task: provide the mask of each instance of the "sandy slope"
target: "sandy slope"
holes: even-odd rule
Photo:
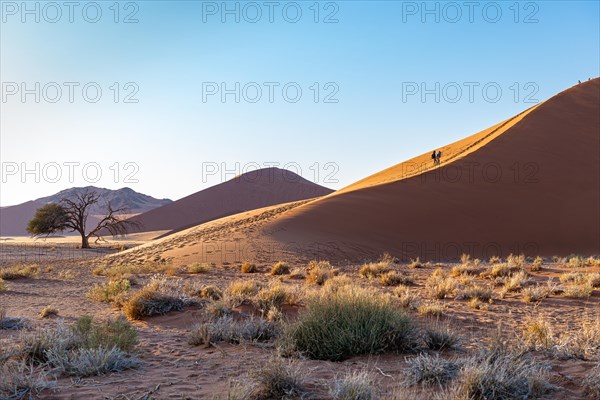
[[[316,200],[237,214],[201,225],[119,255],[121,261],[168,260],[180,265],[195,262],[231,262],[249,260],[260,262],[303,260],[314,258],[355,261],[376,257],[387,251],[403,260],[419,257],[426,260],[446,260],[458,258],[464,252],[480,258],[520,253],[536,255],[600,254],[600,79],[596,79],[569,89],[514,117],[472,136],[441,148],[444,154],[441,166],[433,167],[429,152],[366,178],[345,188]]]
[[[330,189],[315,184],[289,171],[276,168],[266,168],[249,172],[222,183],[193,194],[167,205],[147,212],[131,219],[140,224],[139,231],[173,230],[177,231],[198,225],[202,223],[242,212],[272,205],[322,196],[331,193]]]

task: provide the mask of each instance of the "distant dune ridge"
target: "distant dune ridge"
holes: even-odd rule
[[[442,165],[433,166],[431,151],[368,177],[335,192],[311,201],[279,205],[233,215],[185,230],[119,254],[113,262],[153,259],[161,259],[183,264],[193,261],[220,261],[209,257],[217,256],[226,261],[254,259],[258,262],[297,259],[325,258],[336,262],[372,259],[388,252],[404,261],[418,257],[424,260],[453,260],[466,253],[478,258],[514,254],[539,255],[600,254],[600,79],[594,79],[565,90],[546,101],[479,133],[442,148]],[[214,203],[234,201],[228,188],[221,188],[210,195]],[[149,215],[173,208],[173,218],[181,208],[177,202],[145,214]],[[226,247],[232,244],[241,250],[235,254]],[[156,231],[164,226],[150,225]]]
[[[80,193],[86,190],[94,191],[100,195],[100,202],[90,208],[90,215],[88,223],[90,225],[98,219],[94,215],[99,215],[105,212],[104,206],[109,200],[114,208],[126,208],[128,214],[138,214],[171,203],[171,199],[157,199],[152,197],[135,191],[130,188],[126,187],[116,190],[87,186],[89,187],[76,187],[67,189],[59,192],[53,195],[40,198],[13,206],[0,207],[0,236],[21,236],[28,235],[26,228],[28,221],[34,216],[36,209],[50,202],[57,202],[66,197],[68,198],[76,193]]]
[[[140,223],[138,231],[153,231],[170,230],[171,233],[219,218],[250,210],[283,203],[314,198],[330,194],[332,190],[307,180],[290,171],[273,167],[260,169],[248,172],[222,183],[195,193],[174,202],[131,218],[135,222]]]

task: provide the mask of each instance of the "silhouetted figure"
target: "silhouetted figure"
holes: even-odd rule
[[[441,161],[441,155],[442,155],[441,151],[439,151],[437,152],[436,163],[439,165]]]
[[[581,82],[582,81],[578,80],[578,83],[581,84]]]
[[[431,156],[432,159],[435,166],[437,164],[436,153],[436,151],[434,150]]]

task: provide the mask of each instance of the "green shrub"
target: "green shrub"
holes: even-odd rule
[[[411,335],[413,329],[406,315],[389,302],[389,298],[358,287],[343,286],[334,291],[326,291],[312,296],[307,299],[306,307],[300,314],[297,321],[286,328],[284,340],[294,350],[303,353],[310,358],[337,361],[356,355],[381,353],[387,351],[398,351],[411,347]]]

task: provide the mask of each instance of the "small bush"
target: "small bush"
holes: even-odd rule
[[[39,272],[39,267],[34,264],[29,265],[17,265],[12,267],[4,268],[0,269],[0,279],[7,280],[14,280],[30,278],[37,276]]]
[[[548,350],[553,346],[554,340],[551,325],[548,320],[542,317],[537,317],[539,318],[531,319],[526,322],[523,330],[522,337],[524,343],[527,348],[533,350],[541,350],[539,349]]]
[[[531,266],[531,271],[540,271],[542,268],[543,263],[543,259],[539,256],[535,258]]]
[[[304,391],[302,384],[303,375],[300,366],[297,362],[284,360],[280,358],[273,358],[267,362],[264,366],[253,371],[252,376],[257,382],[256,399],[286,399],[301,396]]]
[[[452,295],[457,287],[457,282],[453,278],[445,276],[435,275],[432,274],[426,281],[426,286],[429,296],[435,299],[443,299]]]
[[[526,302],[538,302],[548,297],[550,294],[548,287],[537,285],[535,286],[526,288],[521,291],[523,297]]]
[[[226,299],[220,299],[211,301],[206,307],[205,311],[208,316],[212,319],[217,319],[231,315],[233,311],[230,302]]]
[[[381,282],[383,286],[396,286],[401,284],[403,285],[414,284],[414,280],[410,277],[400,273],[394,271],[390,271],[385,273],[380,276]]]
[[[411,346],[410,337],[413,330],[407,317],[389,302],[388,297],[376,294],[371,291],[351,286],[343,286],[334,291],[328,291],[308,297],[306,307],[300,314],[297,321],[287,327],[284,335],[291,348],[302,353],[311,358],[336,361],[345,359],[354,355],[381,353],[387,351],[398,351]]]
[[[47,318],[51,316],[55,316],[59,313],[58,309],[55,308],[51,306],[47,306],[39,313],[39,317],[42,318]]]
[[[211,270],[211,266],[209,264],[205,263],[194,263],[196,264],[189,265],[187,269],[188,273],[191,274],[200,274],[207,273]]]
[[[253,297],[257,294],[261,287],[259,283],[253,280],[247,281],[241,280],[232,282],[225,291],[225,295],[236,305],[242,304],[247,301],[251,301]]]
[[[90,299],[101,302],[111,303],[115,301],[121,295],[129,290],[131,286],[131,282],[127,279],[122,279],[120,280],[112,281],[102,285],[94,285],[87,294]]]
[[[261,289],[256,295],[254,299],[254,303],[258,310],[264,315],[271,309],[275,309],[279,310],[281,306],[293,298],[292,294],[282,285],[275,284],[270,286],[271,287]]]
[[[242,273],[254,273],[258,272],[258,270],[257,266],[253,263],[247,262],[243,262],[240,268]]]
[[[150,283],[131,296],[132,297],[123,304],[123,311],[128,318],[135,320],[148,316],[165,314],[172,311],[179,311],[186,305],[191,304],[192,300],[185,295],[179,281],[170,281],[166,279],[153,278]]]
[[[440,358],[439,355],[433,356],[426,354],[421,354],[418,356],[407,360],[406,383],[409,386],[418,384],[429,385],[441,385],[451,380],[458,375],[460,364]]]
[[[465,363],[461,370],[461,375],[453,391],[458,399],[481,400],[517,400],[531,398],[538,398],[553,389],[548,380],[548,374],[543,365],[525,355],[512,353],[507,350],[495,349],[485,353],[481,356],[472,358]]]
[[[378,262],[374,263],[369,263],[364,265],[360,268],[359,273],[362,277],[369,279],[377,278],[378,277],[389,270],[390,264],[386,262]]]
[[[461,339],[458,333],[451,329],[447,323],[442,324],[438,320],[436,322],[425,327],[424,332],[424,340],[427,347],[432,350],[440,351],[457,348]]]
[[[338,400],[371,400],[375,398],[374,380],[367,371],[353,371],[340,377],[336,377],[330,389],[330,393],[333,399]]]
[[[290,272],[290,268],[288,264],[284,262],[280,261],[279,260],[272,268],[269,273],[271,275],[282,275],[289,274]]]
[[[279,325],[275,322],[271,322],[258,318],[253,318],[237,321],[230,317],[223,317],[214,321],[200,324],[193,327],[188,342],[191,345],[208,345],[223,341],[238,344],[243,341],[260,342],[264,342],[269,341],[279,336],[281,332]]]
[[[107,321],[99,323],[94,323],[92,316],[82,316],[73,324],[71,328],[75,335],[79,346],[86,348],[110,348],[114,347],[124,351],[132,351],[138,342],[138,337],[136,329],[122,316],[115,319],[108,319]]]
[[[589,370],[582,382],[583,386],[585,390],[585,393],[593,398],[600,398],[600,363],[593,368]]]
[[[44,389],[52,387],[53,383],[48,380],[47,376],[47,372],[43,371],[36,373],[32,366],[21,360],[22,361],[12,361],[0,363],[0,399],[14,399],[37,398],[37,395]]]
[[[208,286],[203,286],[201,290],[200,291],[200,297],[213,300],[218,300],[222,298],[223,297],[223,293],[217,286],[211,285],[206,285]]]
[[[406,308],[412,309],[416,309],[420,305],[420,301],[419,297],[415,293],[411,292],[409,288],[404,286],[398,286],[393,290],[394,295],[398,297],[401,307]]]
[[[507,264],[511,267],[520,268],[524,266],[526,260],[524,255],[520,255],[516,256],[512,254],[510,254],[507,258]]]
[[[458,291],[456,298],[460,300],[467,299],[475,299],[479,300],[483,302],[488,302],[492,299],[493,291],[483,286],[475,285],[476,286],[467,287]]]
[[[578,256],[573,256],[568,259],[568,261],[567,266],[573,268],[582,268],[587,266],[587,260],[582,257]]]
[[[508,292],[515,292],[521,290],[529,281],[529,275],[524,271],[522,270],[512,275],[505,281],[504,285],[504,289]]]
[[[419,257],[415,258],[417,259],[411,259],[411,261],[408,266],[409,268],[413,269],[420,268],[424,267],[424,265],[421,261]]]
[[[8,286],[4,280],[0,278],[0,291],[4,291],[8,290]]]
[[[443,304],[439,303],[424,303],[426,304],[419,305],[417,308],[417,312],[422,315],[427,316],[437,316],[435,317],[443,316],[446,308]]]
[[[48,362],[55,368],[60,371],[72,376],[85,377],[93,375],[103,375],[110,372],[116,372],[137,367],[140,363],[136,358],[132,357],[115,347],[109,349],[101,347],[99,348],[84,348],[73,350],[66,352],[51,350],[48,351],[47,356]]]
[[[23,328],[26,326],[26,322],[23,318],[13,317],[7,317],[5,308],[0,308],[0,330],[18,330]]]
[[[306,279],[305,283],[311,285],[323,285],[327,281],[332,278],[336,276],[337,272],[329,263],[324,261],[316,262],[312,261],[307,267],[307,272]]]
[[[490,268],[480,274],[481,278],[492,278],[507,277],[522,269],[513,265],[509,265],[508,263],[498,263],[500,264],[495,264]]]
[[[563,296],[571,298],[586,298],[592,295],[594,289],[592,285],[587,282],[581,284],[575,284],[565,285],[563,288]]]

